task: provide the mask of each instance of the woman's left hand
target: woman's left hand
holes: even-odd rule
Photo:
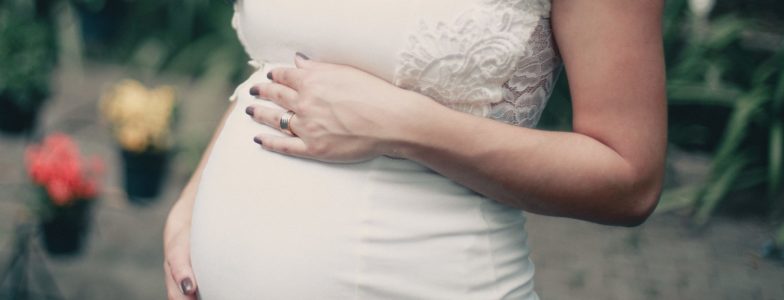
[[[430,98],[397,87],[375,76],[348,66],[313,61],[298,53],[295,59],[296,68],[275,68],[267,75],[273,82],[255,85],[249,93],[260,98],[274,102],[284,109],[252,104],[245,111],[260,123],[280,130],[280,120],[287,109],[295,112],[289,123],[289,128],[295,136],[258,135],[253,139],[265,149],[289,155],[331,162],[356,162],[370,159],[382,155],[394,155],[394,143],[402,133],[406,120],[412,118]]]

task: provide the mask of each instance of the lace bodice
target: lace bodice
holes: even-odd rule
[[[320,4],[307,3],[313,12],[303,13],[294,28],[298,31],[288,30],[286,24],[276,26],[275,30],[265,29],[254,19],[244,17],[249,11],[298,6],[297,1],[283,2],[240,0],[233,22],[241,41],[252,58],[252,65],[261,68],[283,56],[289,62],[294,51],[301,51],[318,60],[355,66],[383,78],[400,87],[421,93],[448,107],[478,116],[491,118],[518,126],[532,127],[536,124],[549,97],[560,67],[560,63],[549,22],[550,0],[482,0],[380,1],[340,1],[331,4],[327,11],[340,12],[342,4],[354,11],[364,11],[366,16],[355,16],[354,22],[372,20],[372,24],[355,25],[339,13],[332,16],[318,14]],[[248,34],[246,28],[253,28],[254,34]],[[262,25],[270,26],[267,19]],[[256,13],[256,18],[265,18]]]
[[[536,124],[546,101],[550,94],[558,65],[558,61],[548,20],[550,7],[549,1],[526,1],[484,0],[452,21],[441,21],[435,24],[429,24],[423,20],[418,31],[413,33],[407,50],[402,53],[394,81],[398,86],[420,92],[452,108],[479,116],[488,117],[515,125],[532,126]]]

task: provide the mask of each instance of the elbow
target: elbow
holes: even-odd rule
[[[636,227],[644,224],[653,213],[658,205],[662,190],[662,179],[650,180],[644,187],[634,188],[630,195],[617,200],[623,204],[616,206],[622,209],[619,209],[614,219],[614,225],[626,227]]]
[[[648,219],[653,213],[658,203],[659,198],[658,193],[655,198],[648,198],[637,201],[640,202],[634,206],[636,207],[629,208],[628,210],[617,225],[625,227],[637,227],[645,223]]]

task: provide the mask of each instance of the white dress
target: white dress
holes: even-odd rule
[[[254,99],[247,93],[252,84],[266,81],[266,71],[276,66],[291,64],[297,50],[315,60],[350,65],[380,77],[400,87],[420,92],[453,109],[519,126],[533,126],[539,120],[560,65],[549,26],[550,0],[239,0],[235,5],[234,27],[258,71],[238,87],[232,99],[239,102],[221,131],[205,168],[195,202],[192,227],[192,263],[202,299],[538,299],[533,290],[534,267],[530,259],[522,212],[484,197],[413,161],[383,157],[357,164],[331,164],[285,156],[263,150],[251,140],[261,132],[277,132],[252,121],[243,111],[249,104],[270,103]]]

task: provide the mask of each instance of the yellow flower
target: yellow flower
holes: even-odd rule
[[[127,125],[120,128],[117,137],[122,147],[127,150],[135,152],[139,152],[144,151],[147,146],[147,143],[144,130],[136,126]]]
[[[132,80],[123,80],[112,87],[103,95],[99,105],[100,110],[106,119],[111,123],[115,133],[115,137],[120,145],[126,150],[140,152],[152,148],[162,150],[168,147],[171,122],[176,98],[175,89],[169,86],[164,86],[153,89],[148,89],[138,81]]]

